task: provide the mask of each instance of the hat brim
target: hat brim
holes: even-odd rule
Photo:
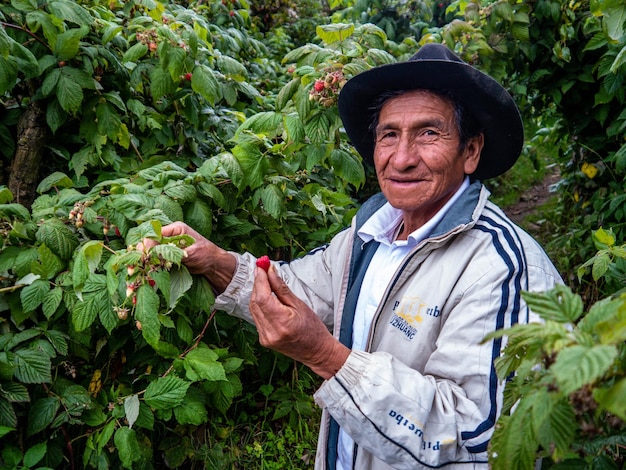
[[[471,176],[482,180],[496,177],[510,169],[519,157],[523,145],[524,135],[522,120],[518,109],[511,96],[496,80],[465,63],[446,60],[415,60],[380,66],[361,73],[349,80],[342,89],[338,101],[339,112],[346,132],[352,144],[366,161],[373,162],[374,146],[374,137],[369,129],[372,116],[371,104],[380,94],[387,91],[424,89],[434,91],[441,91],[451,95],[465,106],[479,122],[485,136],[485,142],[477,169]]]

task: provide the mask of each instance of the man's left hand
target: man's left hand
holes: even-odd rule
[[[312,309],[292,293],[272,265],[268,272],[256,267],[254,287],[250,303],[250,310],[258,331],[261,345],[282,353],[308,366],[316,373],[325,379],[331,378],[343,365],[350,353],[349,349],[334,338]]]

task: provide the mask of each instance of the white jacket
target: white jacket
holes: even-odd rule
[[[344,365],[332,379],[325,381],[315,395],[315,400],[324,409],[315,469],[335,469],[337,422],[356,442],[354,465],[355,470],[446,468],[487,468],[487,446],[502,407],[504,382],[497,378],[492,361],[502,353],[502,339],[482,341],[491,331],[530,321],[531,316],[520,295],[522,291],[544,292],[562,281],[559,274],[541,247],[488,200],[489,191],[476,181],[461,196],[427,238],[417,245],[398,269],[379,306],[372,324],[367,351],[353,351]],[[294,292],[307,302],[344,344],[351,344],[352,318],[362,276],[376,247],[376,242],[363,243],[355,234],[358,227],[386,201],[381,194],[363,204],[350,228],[337,235],[330,244],[290,263],[277,264],[282,276]],[[216,307],[252,322],[248,308],[256,258],[248,254],[238,255],[238,268],[229,288],[216,299]]]

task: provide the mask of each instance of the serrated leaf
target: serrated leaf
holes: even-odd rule
[[[282,119],[282,115],[279,113],[269,111],[267,112],[260,112],[253,115],[243,122],[237,131],[239,133],[245,130],[250,130],[256,134],[265,134],[271,137],[276,135],[280,130]]]
[[[264,210],[271,216],[276,219],[279,219],[284,213],[285,208],[284,205],[285,197],[281,190],[275,184],[269,184],[261,189],[261,195],[260,195]]]
[[[174,408],[174,413],[177,422],[181,425],[187,425],[198,426],[208,421],[208,414],[206,405],[201,400],[194,397],[190,397],[189,394],[179,406]]]
[[[190,289],[193,283],[193,278],[185,266],[181,266],[177,268],[173,268],[170,272],[170,288],[169,303],[168,307],[170,310],[174,308],[183,295]]]
[[[135,431],[126,426],[122,426],[116,431],[114,437],[115,448],[117,449],[119,457],[123,467],[130,469],[133,467],[133,462],[138,461],[142,458],[141,452]]]
[[[10,382],[6,382],[1,384],[2,397],[10,402],[14,403],[19,402],[25,403],[30,401],[28,390],[24,385],[16,383]]]
[[[355,30],[354,24],[348,24],[334,23],[336,24],[320,25],[316,26],[316,33],[326,44],[330,44],[342,41],[352,36]]]
[[[522,296],[531,310],[540,316],[545,320],[550,320],[565,323],[573,323],[583,314],[583,303],[580,296],[573,293],[569,287],[564,285],[557,285],[552,289],[543,293],[522,292]]]
[[[604,375],[611,366],[617,355],[617,350],[615,346],[609,345],[596,345],[592,346],[574,345],[560,351],[554,364],[552,365],[551,370],[558,382],[561,391],[565,394],[571,393],[585,385],[590,383]]]
[[[47,451],[47,442],[45,441],[34,445],[28,448],[24,455],[23,463],[26,468],[33,468],[36,464],[40,462],[42,458],[46,455]]]
[[[199,347],[189,352],[185,357],[183,363],[186,373],[186,377],[190,380],[195,382],[202,380],[215,381],[226,380],[225,370],[222,364],[218,361],[218,357],[216,353],[205,347]]]
[[[353,154],[340,149],[335,149],[331,152],[330,161],[336,175],[358,188],[365,182],[365,171],[363,166],[356,156]]]
[[[501,415],[490,442],[490,462],[493,468],[500,468],[510,470],[527,470],[534,467],[534,463],[536,459],[536,451],[538,446],[533,429],[531,409],[535,397],[531,395],[520,400],[515,411],[511,416]]]
[[[74,186],[73,181],[65,174],[61,172],[55,172],[43,179],[39,184],[36,191],[40,194],[44,193],[54,187],[66,188],[70,188]]]
[[[152,408],[159,410],[164,410],[173,408],[181,403],[184,398],[191,383],[172,375],[161,377],[149,384],[144,395],[145,402]]]
[[[52,252],[45,244],[41,244],[37,249],[38,256],[38,260],[31,263],[31,271],[35,274],[39,274],[43,278],[49,280],[53,278],[65,267],[65,263],[62,262],[59,257]]]
[[[4,94],[12,89],[16,82],[17,78],[17,73],[18,69],[16,61],[12,56],[7,58],[0,54],[0,94],[4,95]]]
[[[17,428],[17,416],[13,407],[7,400],[0,396],[0,431],[8,429],[7,433]],[[2,437],[2,432],[0,432],[0,437]]]
[[[53,421],[60,407],[60,399],[53,397],[48,397],[36,401],[30,409],[27,428],[27,435],[31,436],[40,432],[47,428]]]
[[[150,74],[150,88],[153,100],[157,101],[176,90],[176,85],[167,71],[162,69],[159,67],[155,67]]]
[[[37,59],[29,49],[18,43],[13,43],[13,49],[12,47],[13,57],[15,58],[18,70],[27,78],[33,78],[39,76],[40,72],[39,63]]]
[[[124,405],[125,415],[128,422],[129,428],[133,429],[132,428],[137,419],[139,415],[140,403],[138,395],[134,394],[127,397],[124,401]]]
[[[200,199],[199,198],[186,206],[184,216],[185,222],[197,231],[203,236],[208,239],[211,237],[213,216],[212,212],[207,203]]]
[[[243,143],[236,146],[232,150],[232,152],[237,159],[243,172],[244,181],[252,190],[262,185],[268,166],[267,159],[255,145]]]
[[[599,405],[601,409],[604,409],[618,416],[621,420],[626,421],[626,402],[624,398],[626,395],[626,378],[623,378],[608,388],[596,388],[593,393],[594,398]]]
[[[44,243],[57,255],[62,259],[67,260],[71,259],[74,251],[79,244],[79,240],[75,233],[58,218],[52,218],[44,221],[40,226],[36,234],[36,238],[40,243]]]
[[[324,143],[328,139],[331,123],[329,117],[324,113],[316,113],[308,119],[304,126],[306,134],[311,140],[314,143],[319,144]]]
[[[68,0],[56,0],[48,3],[48,8],[52,14],[58,17],[81,26],[88,26],[92,24],[94,20],[90,13],[76,2]]]
[[[97,292],[90,292],[83,295],[83,301],[79,300],[73,305],[72,314],[72,322],[77,332],[80,332],[90,327],[98,316],[108,311],[112,310],[111,298],[108,293],[105,287],[107,283],[102,283]]]
[[[14,360],[16,368],[14,373],[16,378],[22,382],[27,383],[49,383],[52,381],[51,370],[51,365],[50,358],[46,355],[33,349],[20,349],[15,352]]]
[[[301,81],[301,77],[295,77],[282,87],[277,96],[275,106],[276,111],[282,111],[286,106],[298,89],[300,85]]]
[[[31,284],[23,288],[20,293],[20,298],[24,312],[32,312],[42,303],[47,293],[50,289],[50,282],[43,280],[36,280]]]
[[[197,196],[196,190],[194,186],[187,184],[181,181],[175,181],[167,185],[164,190],[164,193],[175,201],[181,203],[194,201]]]
[[[61,74],[57,83],[56,90],[56,97],[63,110],[70,114],[76,113],[80,108],[84,98],[83,88],[67,74]]]
[[[211,69],[204,65],[198,65],[193,69],[191,85],[193,90],[198,93],[212,105],[220,98],[220,88],[219,83]]]
[[[160,323],[158,319],[158,314],[160,301],[158,296],[149,285],[142,285],[137,290],[136,295],[137,303],[136,301],[135,317],[142,325],[141,331],[142,335],[148,344],[155,346],[158,344],[160,336]]]
[[[15,216],[20,220],[26,221],[30,219],[30,215],[27,209],[22,205],[18,203],[11,203],[5,204],[0,205],[0,214],[6,217],[11,217]]]

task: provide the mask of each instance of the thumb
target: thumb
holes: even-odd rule
[[[270,286],[272,291],[281,302],[285,305],[293,307],[300,301],[290,289],[274,268],[274,266],[271,266],[267,273]]]

